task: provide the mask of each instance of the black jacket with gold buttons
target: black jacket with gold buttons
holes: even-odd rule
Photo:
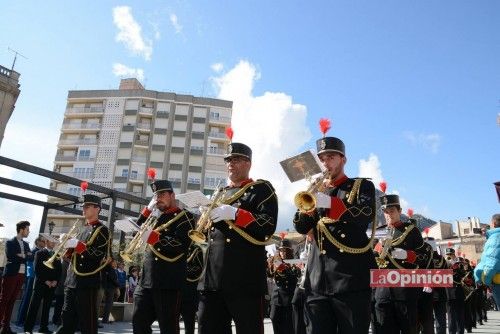
[[[186,263],[188,251],[191,241],[188,235],[189,230],[193,229],[195,223],[193,215],[187,211],[176,208],[162,214],[158,219],[154,227],[160,234],[159,241],[152,245],[147,245],[144,257],[143,268],[141,278],[138,284],[143,288],[155,288],[180,290],[186,281]]]

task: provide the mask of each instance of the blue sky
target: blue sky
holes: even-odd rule
[[[334,125],[329,133],[343,139],[347,147],[348,164],[346,169],[349,176],[372,176],[376,182],[386,179],[389,192],[397,191],[408,206],[432,219],[450,221],[476,215],[485,224],[500,208],[492,183],[499,180],[499,159],[500,127],[496,122],[500,107],[500,23],[498,16],[500,5],[497,1],[366,1],[247,1],[147,1],[89,1],[74,5],[64,1],[30,2],[4,2],[0,35],[0,64],[9,68],[14,58],[8,47],[19,51],[29,59],[18,58],[16,68],[21,74],[21,94],[8,126],[0,154],[51,169],[68,89],[117,89],[120,75],[112,72],[121,65],[123,77],[142,70],[142,81],[148,89],[235,99],[235,139],[247,141],[263,152],[254,169],[254,178],[269,178],[276,184],[284,209],[280,211],[280,228],[288,227],[292,208],[287,205],[295,190],[305,185],[288,185],[277,164],[280,159],[314,147],[314,140],[320,136],[317,124],[320,117],[329,117]],[[36,221],[42,213],[25,206],[0,199],[0,220],[10,224],[26,215]],[[47,179],[33,178],[4,168],[0,170],[3,175],[48,186]],[[262,120],[262,115],[272,115],[270,124],[252,127],[252,119]]]

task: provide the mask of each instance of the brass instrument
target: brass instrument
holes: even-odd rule
[[[43,262],[44,265],[51,269],[54,269],[53,262],[64,254],[65,250],[65,246],[68,241],[69,240],[76,237],[79,232],[77,229],[79,221],[79,219],[77,219],[71,228],[65,235],[62,239],[60,243],[54,251],[54,253],[50,258]]]
[[[307,265],[309,260],[309,256],[311,249],[312,245],[312,241],[308,241],[308,237],[306,236],[303,253],[301,251],[300,258],[304,260],[305,260],[305,264],[302,270],[302,275],[299,284],[299,288],[304,290],[304,286],[307,272]]]
[[[380,269],[386,268],[388,264],[388,261],[384,259],[386,258],[392,245],[392,237],[389,237],[384,240],[383,244],[383,248],[381,252],[378,257],[375,258],[377,264]]]
[[[206,211],[203,212],[196,224],[196,228],[189,231],[188,236],[196,243],[200,244],[206,242],[206,237],[203,232],[209,230],[211,223],[210,216],[210,212],[215,208],[221,204],[222,198],[224,194],[222,186],[220,188],[220,181],[217,186],[217,190],[212,194],[211,199],[212,202]]]
[[[294,203],[300,212],[304,213],[312,211],[316,208],[316,199],[313,193],[324,191],[324,181],[330,177],[330,174],[328,170],[325,170],[322,175],[313,180],[310,178],[306,178],[310,183],[309,187],[305,191],[301,191],[296,194],[294,198]]]
[[[155,225],[158,219],[157,211],[154,211],[146,220],[141,226],[140,230],[137,232],[125,249],[125,250],[120,252],[120,255],[123,260],[127,262],[132,262],[131,256],[141,248],[144,242],[143,243],[142,237],[145,232],[152,229]]]

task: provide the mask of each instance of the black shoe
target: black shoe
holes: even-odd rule
[[[51,334],[54,332],[52,331],[47,328],[40,328],[38,332],[40,333],[47,334]]]
[[[98,327],[99,328],[103,328],[104,326],[102,324],[98,324],[97,328]]]

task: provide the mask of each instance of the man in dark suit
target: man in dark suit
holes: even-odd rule
[[[10,321],[13,307],[17,296],[21,288],[25,278],[26,268],[26,261],[33,261],[33,255],[29,248],[29,244],[21,239],[28,237],[30,223],[27,221],[20,221],[16,226],[17,236],[12,239],[7,241],[5,250],[7,261],[5,267],[1,284],[0,299],[0,334],[7,334],[14,333],[10,328]]]
[[[179,333],[179,307],[181,295],[181,290],[186,281],[186,263],[188,251],[191,242],[187,232],[194,228],[194,218],[192,214],[177,207],[172,185],[168,180],[157,180],[151,184],[157,209],[160,214],[155,220],[147,222],[153,224],[152,229],[143,232],[142,239],[147,245],[144,255],[142,274],[134,293],[133,330],[135,334],[151,333],[151,326],[156,319],[158,321],[161,333]]]
[[[43,235],[45,239],[45,243],[46,247],[35,254],[34,266],[35,276],[34,288],[33,293],[24,325],[24,331],[31,333],[33,329],[40,304],[43,300],[42,312],[40,322],[40,328],[38,332],[43,333],[53,333],[48,329],[49,316],[49,312],[54,295],[54,293],[56,286],[61,274],[61,263],[57,257],[52,263],[52,268],[44,264],[53,254],[53,250],[56,240],[50,235]]]
[[[231,143],[224,158],[230,184],[222,190],[221,204],[209,213],[212,226],[209,231],[206,272],[199,285],[202,290],[199,307],[198,320],[200,334],[217,333],[231,333],[231,319],[235,322],[237,333],[263,333],[263,307],[264,297],[267,291],[266,266],[266,253],[265,246],[276,229],[278,206],[275,190],[269,181],[249,179],[249,174],[252,163],[252,151],[247,145],[240,143]]]
[[[88,194],[84,195],[83,212],[86,222],[84,228],[78,233],[77,238],[70,239],[66,244],[70,259],[65,285],[65,296],[62,314],[62,326],[57,330],[57,334],[73,334],[79,324],[82,334],[96,334],[98,330],[98,320],[97,299],[100,286],[100,272],[107,265],[110,254],[111,241],[108,227],[98,220],[102,200],[96,195]]]

